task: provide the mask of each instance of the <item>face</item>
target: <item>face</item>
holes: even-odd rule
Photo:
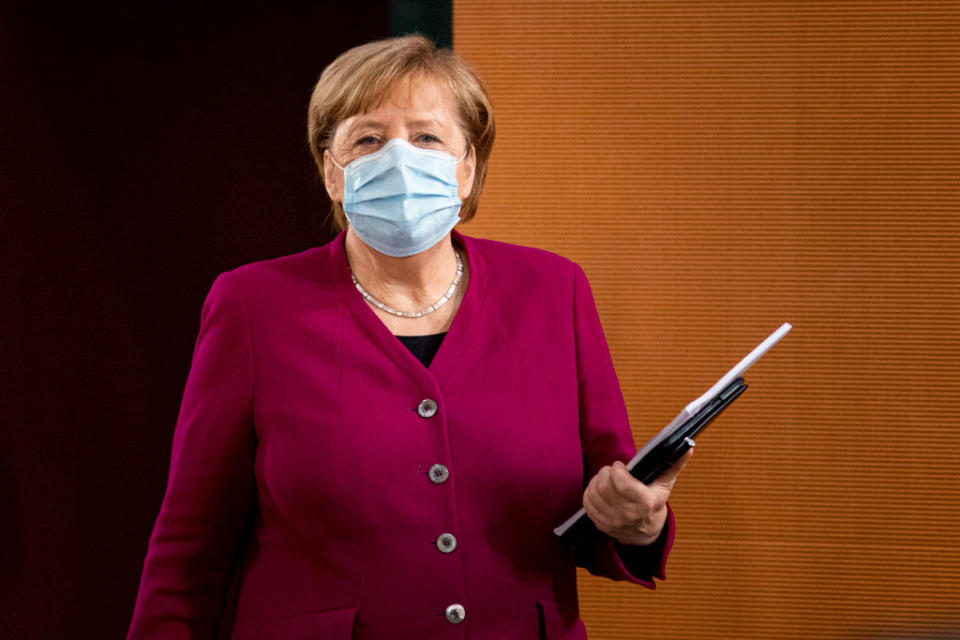
[[[359,157],[377,151],[392,138],[400,138],[418,147],[443,151],[457,158],[463,156],[467,146],[466,138],[458,125],[453,100],[444,89],[426,79],[411,78],[397,84],[379,105],[364,113],[347,118],[338,125],[331,146],[324,151],[324,182],[331,200],[343,204],[343,171],[331,161],[331,155],[343,168]],[[471,146],[465,156],[457,165],[458,196],[462,201],[468,197],[472,189],[475,170],[475,152]]]

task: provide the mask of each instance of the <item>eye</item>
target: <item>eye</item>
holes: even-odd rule
[[[377,144],[378,141],[376,137],[371,135],[369,135],[361,138],[356,141],[355,146],[368,146]]]
[[[417,143],[424,144],[433,145],[438,144],[442,141],[438,137],[432,134],[427,133],[423,133],[417,135],[415,139]]]

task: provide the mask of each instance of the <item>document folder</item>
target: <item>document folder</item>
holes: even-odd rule
[[[694,445],[694,438],[730,404],[746,390],[747,385],[741,376],[750,366],[792,328],[788,322],[780,327],[726,374],[704,394],[692,402],[672,421],[645,445],[626,466],[632,475],[646,484],[650,484]],[[596,527],[582,508],[553,531],[564,541],[572,545]]]

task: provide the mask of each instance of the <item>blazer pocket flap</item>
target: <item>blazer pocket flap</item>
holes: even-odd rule
[[[540,617],[541,631],[541,638],[545,640],[587,640],[586,630],[578,615],[574,611],[562,610],[554,600],[537,600]]]
[[[257,640],[350,640],[353,634],[355,620],[358,607],[346,608],[301,614],[264,624],[260,627],[256,636]]]

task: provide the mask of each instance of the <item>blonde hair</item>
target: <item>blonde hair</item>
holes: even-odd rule
[[[480,194],[486,177],[487,165],[495,137],[495,127],[491,104],[483,84],[467,62],[448,48],[437,49],[431,40],[421,35],[410,35],[376,41],[352,48],[342,54],[325,68],[313,90],[308,109],[308,144],[323,180],[324,152],[332,142],[337,126],[345,119],[367,111],[381,103],[395,86],[415,75],[434,80],[447,89],[454,102],[460,127],[467,141],[467,148],[473,144],[476,156],[475,175],[471,193],[462,204],[460,219],[467,222],[475,215]],[[347,221],[340,203],[333,203],[332,215],[337,229],[346,228]]]

